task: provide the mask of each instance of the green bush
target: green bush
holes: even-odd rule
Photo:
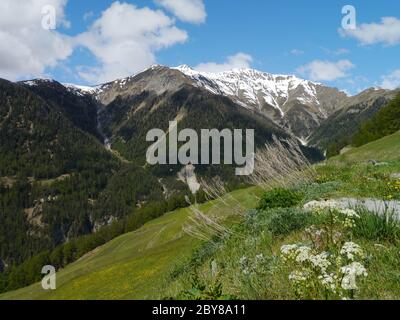
[[[292,208],[288,208],[286,209],[276,209],[271,211],[268,223],[268,230],[275,236],[285,236],[295,231],[301,230],[310,224],[312,220],[313,216],[309,213],[298,209]]]
[[[175,297],[170,299],[175,300],[197,300],[195,301],[206,300],[208,301],[213,300],[236,300],[236,297],[229,295],[224,294],[222,284],[218,278],[214,279],[209,283],[201,281],[196,273],[191,275],[191,288],[187,290],[181,292]],[[166,300],[170,300],[168,297]]]
[[[288,208],[297,206],[303,199],[303,196],[299,192],[287,189],[281,188],[276,188],[272,190],[265,193],[262,197],[259,203],[258,208],[260,210],[264,210],[276,208]]]

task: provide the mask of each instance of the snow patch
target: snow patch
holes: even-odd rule
[[[317,95],[316,87],[320,84],[298,78],[293,75],[276,75],[259,71],[252,69],[234,69],[230,71],[215,73],[209,73],[197,71],[186,65],[183,65],[172,69],[178,70],[194,80],[199,86],[204,88],[215,94],[221,94],[235,99],[241,106],[245,105],[260,109],[263,105],[267,104],[279,111],[281,118],[285,116],[283,109],[284,105],[291,99],[295,99],[304,104],[320,105]],[[300,96],[296,97],[300,91]]]
[[[89,94],[94,94],[98,92],[99,87],[94,87],[77,85],[68,83],[62,83],[62,85],[71,91],[72,91],[80,95]]]

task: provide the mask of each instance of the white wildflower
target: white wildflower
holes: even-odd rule
[[[308,280],[308,274],[306,272],[298,271],[293,271],[289,276],[289,280],[292,281],[296,283],[304,282]]]
[[[331,264],[332,263],[328,260],[329,254],[325,252],[319,253],[321,254],[311,256],[309,260],[313,266],[315,268],[319,268],[323,274],[324,273],[325,273],[327,269]]]
[[[337,277],[334,273],[328,274],[325,273],[325,274],[319,276],[318,278],[324,288],[331,291],[335,293],[336,291],[336,285]]]
[[[304,246],[300,246],[302,247],[298,247],[296,251],[296,256],[295,260],[300,263],[302,263],[308,261],[309,261],[312,256],[311,251],[312,251],[310,247]]]
[[[342,281],[341,285],[343,289],[348,290],[357,290],[358,288],[356,282],[357,276],[363,276],[367,278],[368,274],[365,268],[361,263],[357,262],[354,262],[349,265],[342,267],[341,270],[342,274],[344,275]]]
[[[297,250],[298,246],[297,244],[293,244],[289,245],[283,245],[281,248],[281,253],[285,255],[290,254],[292,252]]]
[[[351,218],[355,218],[356,219],[360,218],[360,217],[355,210],[351,209],[342,209],[340,212],[347,217]]]
[[[342,223],[344,227],[350,229],[355,227],[356,225],[356,224],[353,218],[350,218],[346,217],[344,221]]]
[[[285,245],[281,247],[281,253],[284,261],[288,260],[292,260],[296,258],[298,245],[297,244],[294,244],[290,245]]]
[[[339,209],[341,208],[341,204],[338,202],[334,200],[327,200],[323,201],[312,201],[305,204],[303,208],[308,211],[318,211],[330,209]]]
[[[364,253],[362,249],[359,245],[352,242],[346,242],[343,246],[340,251],[340,254],[347,257],[349,260],[353,261],[357,258],[362,258],[364,257]]]

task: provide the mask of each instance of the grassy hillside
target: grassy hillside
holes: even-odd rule
[[[282,259],[281,246],[302,243],[308,245],[309,230],[324,230],[332,225],[329,213],[314,212],[310,213],[302,209],[304,203],[314,200],[339,199],[345,197],[360,199],[368,197],[379,201],[400,201],[400,179],[396,178],[400,171],[400,132],[355,149],[316,167],[314,183],[299,182],[298,186],[290,190],[283,189],[276,194],[268,192],[263,195],[265,208],[248,211],[245,216],[240,218],[234,214],[235,203],[228,195],[223,202],[219,199],[199,206],[201,210],[211,216],[221,217],[225,224],[231,226],[233,231],[230,235],[206,241],[201,241],[186,234],[182,228],[189,222],[192,213],[188,208],[172,212],[147,224],[138,230],[124,235],[99,248],[57,273],[57,290],[50,292],[43,291],[39,284],[1,295],[0,299],[142,299],[171,297],[181,299],[209,299],[226,298],[259,299],[338,299],[345,297],[360,299],[399,299],[400,229],[398,222],[390,218],[357,208],[359,219],[355,219],[349,230],[347,218],[340,224],[341,212],[336,212],[334,229],[328,234],[341,234],[341,240],[334,244],[338,250],[349,240],[361,246],[365,254],[360,260],[368,272],[367,276],[357,278],[359,288],[353,292],[340,288],[340,281],[335,284],[340,291],[326,293],[319,285],[318,278],[309,279],[314,287],[302,287],[302,293],[291,282],[289,276],[299,265],[289,264]],[[232,196],[246,208],[255,208],[262,193],[257,187],[232,192]],[[388,162],[383,166],[375,166],[366,162],[370,159]],[[313,252],[330,249],[330,245],[325,247],[325,239]],[[352,261],[342,260],[342,266]]]
[[[367,160],[371,160],[384,161],[398,159],[400,158],[400,131],[396,133],[385,137],[376,141],[367,144],[360,147],[351,149],[343,154],[332,159],[332,160],[347,161],[351,161],[353,162]]]
[[[158,296],[160,287],[165,276],[177,263],[189,257],[193,249],[200,244],[200,241],[188,236],[182,231],[182,227],[187,223],[192,211],[188,209],[182,209],[168,214],[147,224],[138,230],[124,235],[97,249],[76,262],[68,266],[57,274],[57,290],[50,292],[43,291],[39,283],[16,291],[0,295],[0,299],[132,299],[153,298]],[[229,204],[233,200],[228,200],[225,205],[219,201],[214,201],[200,206],[201,210],[210,214],[217,212],[226,222],[235,220],[239,217],[234,216]],[[241,202],[243,206],[250,207],[256,203],[256,197],[259,192],[254,188],[240,190],[232,193],[233,198]]]
[[[162,292],[164,296],[180,299],[243,299],[247,300],[340,299],[377,300],[400,299],[400,272],[398,267],[400,263],[400,225],[398,219],[400,199],[400,179],[399,142],[398,135],[379,142],[383,149],[378,149],[379,144],[353,151],[353,156],[360,155],[360,162],[330,161],[317,166],[314,182],[301,184],[291,189],[278,189],[266,192],[259,204],[258,209],[247,212],[242,223],[235,225],[231,236],[210,240],[194,252],[189,260],[171,272]],[[375,166],[361,159],[368,159],[370,150],[382,151],[386,165]],[[344,282],[346,270],[353,270],[354,265],[362,271],[356,277],[356,286],[349,286]],[[345,211],[341,205],[348,205],[350,199],[355,201],[370,198],[371,206],[351,205]],[[347,247],[354,247],[359,256],[346,255]],[[310,211],[304,208],[305,203],[314,208]],[[376,211],[379,206],[386,207],[384,212]],[[375,159],[380,153],[372,153]],[[392,211],[393,206],[398,208]]]

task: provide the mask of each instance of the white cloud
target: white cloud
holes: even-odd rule
[[[77,43],[91,51],[98,61],[99,66],[92,68],[81,68],[79,75],[88,82],[95,83],[105,82],[130,75],[145,68],[156,62],[155,53],[162,49],[187,40],[188,36],[186,32],[176,27],[173,20],[159,10],[153,10],[146,7],[142,8],[138,8],[134,5],[118,2],[114,2],[110,7],[103,12],[100,18],[96,20],[88,31],[82,34],[77,37]]]
[[[345,37],[351,37],[357,39],[363,45],[370,45],[378,43],[382,43],[386,45],[395,45],[400,43],[400,20],[394,17],[383,17],[380,23],[360,24],[357,28],[353,30],[349,30],[339,29],[340,34]]]
[[[382,82],[380,85],[381,88],[392,90],[399,88],[400,88],[400,69],[397,69],[390,73],[390,74],[382,76]]]
[[[297,49],[292,49],[290,52],[291,55],[298,56],[303,55],[305,52],[303,50]]]
[[[340,78],[347,77],[347,71],[355,67],[349,60],[340,60],[336,62],[316,60],[308,64],[297,69],[297,72],[304,76],[305,76],[312,80],[317,81],[333,81]]]
[[[55,8],[57,25],[69,26],[69,22],[65,19],[64,10],[67,0],[0,0],[0,77],[12,80],[20,79],[24,77],[43,75],[48,67],[54,67],[59,62],[66,59],[71,55],[73,50],[70,38],[54,30],[46,30],[42,28],[42,8],[47,5],[51,5]]]
[[[196,66],[195,69],[199,71],[206,72],[216,72],[214,73],[221,72],[236,69],[250,68],[253,60],[251,56],[245,53],[240,52],[232,56],[227,57],[227,60],[223,63],[219,64],[214,62],[202,63]]]
[[[57,25],[68,27],[69,23],[65,17],[65,7],[68,0],[0,0],[0,77],[12,80],[17,80],[42,76],[49,72],[48,68],[57,67],[62,67],[62,63],[67,60],[78,47],[86,48],[95,56],[97,64],[93,67],[78,66],[77,70],[80,77],[90,83],[104,82],[127,76],[143,69],[156,62],[156,55],[158,51],[176,44],[185,42],[188,37],[186,31],[177,28],[174,19],[169,17],[161,10],[153,10],[147,7],[141,8],[125,3],[115,2],[107,9],[93,23],[87,31],[74,37],[68,36],[57,30],[45,30],[42,26],[43,15],[42,11],[43,7],[50,5],[55,8]],[[87,19],[93,18],[92,13],[88,13],[83,17]]]
[[[207,16],[205,6],[203,0],[156,0],[156,4],[157,3],[176,16],[176,17],[185,22],[196,23],[201,23],[205,22]]]

